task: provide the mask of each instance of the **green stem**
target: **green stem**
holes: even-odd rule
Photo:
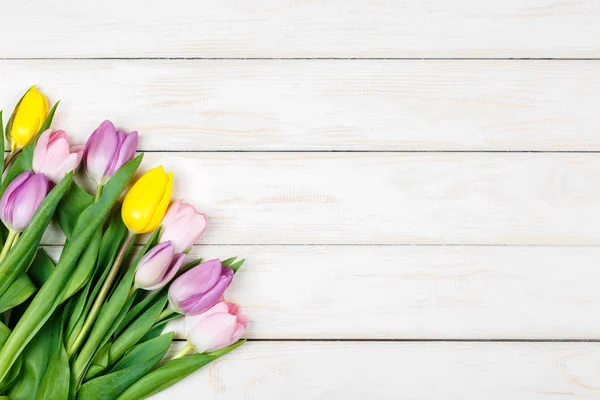
[[[104,282],[102,287],[98,294],[90,311],[86,318],[81,330],[73,343],[72,347],[67,352],[70,359],[80,348],[84,340],[92,326],[109,292],[112,285],[118,274],[120,266],[124,259],[128,249],[135,236],[133,232],[129,232],[113,263],[106,279]]]
[[[187,342],[186,346],[174,356],[170,359],[172,360],[180,358],[186,356],[189,352],[193,350],[193,345],[189,342]]]
[[[98,185],[94,200],[96,202],[98,201],[102,193],[102,192],[104,185],[102,184],[98,184]]]
[[[170,307],[167,307],[159,316],[157,319],[156,323],[157,323],[167,318],[173,314],[174,314],[174,310],[173,312]]]
[[[1,252],[0,253],[0,262],[4,260],[4,259],[7,255],[9,251],[18,237],[20,233],[9,230],[8,235]]]
[[[13,151],[8,155],[4,161],[4,170],[6,170],[10,165],[15,158],[21,151],[21,149],[16,149],[18,150]]]
[[[134,295],[137,290],[136,286],[134,285],[133,284],[129,292],[128,297],[128,298]]]

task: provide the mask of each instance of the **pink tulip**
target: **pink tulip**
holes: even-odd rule
[[[238,306],[232,303],[221,301],[205,312],[198,315],[185,317],[185,331],[187,339],[194,347],[198,353],[204,353],[214,351],[228,346],[238,341],[246,330],[248,321],[246,317],[240,314]]]
[[[140,262],[137,268],[135,278],[135,286],[145,290],[156,290],[161,288],[171,281],[179,269],[185,257],[183,254],[174,255],[174,246],[169,242],[164,242],[159,244],[146,253]]]
[[[105,120],[92,134],[85,145],[84,154],[84,161],[86,170],[89,176],[98,184],[103,184],[121,167],[133,158],[135,154],[138,142],[138,135],[136,131],[127,134],[123,131],[117,131],[114,125],[111,121]]]
[[[0,200],[0,218],[7,228],[14,232],[23,232],[30,222],[33,216],[43,201],[48,192],[49,184],[47,177],[43,174],[34,174],[30,169],[17,176],[7,187]]]
[[[178,313],[194,315],[203,313],[217,303],[232,280],[234,272],[231,268],[222,265],[219,259],[214,259],[202,263],[181,275],[170,285],[168,295],[171,308]]]
[[[42,173],[53,182],[57,183],[68,173],[76,169],[79,165],[83,155],[83,146],[70,146],[68,137],[66,131],[60,130],[53,133],[48,129],[41,134],[38,140],[34,151],[32,168],[35,173]]]
[[[170,206],[162,222],[163,229],[161,235],[161,241],[171,241],[175,246],[175,253],[183,253],[191,248],[205,230],[207,225],[207,220],[204,214],[196,212],[193,206],[178,200]]]

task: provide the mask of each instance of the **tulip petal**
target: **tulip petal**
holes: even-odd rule
[[[32,163],[32,169],[37,172],[40,172],[43,165],[44,165],[46,157],[46,149],[50,141],[51,129],[48,129],[42,133],[39,137],[35,147],[34,152]]]
[[[138,265],[135,276],[135,286],[149,291],[151,286],[155,285],[160,281],[167,271],[174,255],[174,246],[169,242],[164,242],[156,246],[147,253],[144,256]]]
[[[187,338],[198,352],[201,353],[217,350],[232,344],[231,339],[233,335],[237,330],[236,323],[237,319],[235,316],[225,313],[217,313],[208,316],[199,321],[191,330]]]
[[[87,173],[95,182],[100,183],[108,170],[119,144],[116,129],[113,123],[109,120],[105,120],[100,125],[92,134],[86,143],[84,152],[85,166]]]
[[[233,269],[221,265],[219,260],[210,260],[192,269],[181,276],[170,285],[169,292],[169,298],[172,308],[176,311],[181,311],[185,314],[198,314],[204,312],[217,303],[233,279]]]
[[[9,201],[12,203],[10,209],[10,217],[13,231],[22,232],[27,226],[35,213],[43,201],[48,192],[48,180],[44,174],[33,174],[14,192]]]

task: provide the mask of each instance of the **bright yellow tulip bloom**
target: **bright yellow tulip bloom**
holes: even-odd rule
[[[48,112],[48,102],[45,96],[37,90],[34,84],[26,93],[16,108],[12,122],[10,134],[11,138],[11,151],[19,150],[26,146],[39,131],[47,118]]]
[[[160,225],[169,204],[172,190],[172,173],[165,173],[163,167],[159,166],[149,171],[140,178],[131,188],[125,197],[122,208],[122,218],[125,224],[130,231],[137,234],[145,233],[153,231]]]

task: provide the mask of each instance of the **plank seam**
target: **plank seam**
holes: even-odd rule
[[[383,61],[387,60],[392,61],[600,61],[600,57],[494,57],[0,57],[0,61],[23,61],[32,60],[36,61],[47,60],[129,60],[133,61],[142,60],[172,60],[176,61],[195,60],[206,60],[210,61],[229,60],[241,60],[258,61],[263,60],[284,61],[313,60],[317,61],[321,60],[334,61],[338,60],[343,61],[348,60],[359,61],[363,60],[368,61]]]
[[[495,339],[491,338],[475,339],[430,339],[426,338],[420,339],[339,339],[288,338],[247,338],[247,342],[331,342],[352,343],[375,342],[390,343],[388,342],[403,343],[453,343],[600,343],[600,339],[512,339]],[[174,342],[185,342],[185,339],[175,338]]]

